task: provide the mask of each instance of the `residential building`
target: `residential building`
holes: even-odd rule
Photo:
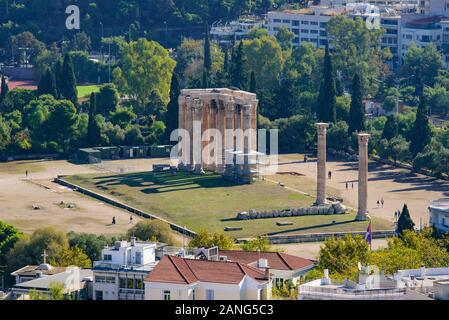
[[[46,253],[44,253],[44,262],[39,265],[29,265],[25,266],[20,269],[13,272],[11,274],[15,279],[15,283],[18,284],[39,278],[50,276],[66,272],[67,267],[54,267],[46,262]]]
[[[427,6],[429,15],[440,15],[449,16],[449,0],[429,0]]]
[[[133,237],[130,242],[124,241],[117,241],[113,247],[107,247],[102,250],[102,260],[94,262],[93,272],[94,276],[93,295],[94,300],[143,300],[145,295],[144,286],[144,280],[157,264],[155,253],[157,247],[156,243],[146,242],[138,242]]]
[[[18,300],[29,300],[31,291],[44,296],[50,296],[50,291],[53,285],[62,285],[63,294],[77,300],[88,300],[92,298],[92,284],[93,272],[89,269],[81,269],[77,267],[71,267],[69,268],[64,268],[65,271],[52,274],[41,274],[36,278],[26,281],[22,278],[23,281],[14,285],[11,291],[11,298]]]
[[[280,252],[252,252],[233,250],[219,250],[219,259],[223,261],[230,261],[242,263],[261,270],[262,271],[268,270],[272,275],[274,285],[281,286],[287,281],[288,281],[296,285],[302,276],[309,271],[315,268],[316,262],[308,259]]]
[[[232,45],[235,41],[239,41],[247,38],[250,31],[254,28],[265,28],[265,19],[259,17],[251,16],[242,17],[238,20],[229,22],[225,22],[219,21],[212,24],[210,31],[211,40],[223,46],[227,46]]]
[[[435,200],[430,203],[428,208],[429,210],[429,225],[436,228],[438,230],[444,232],[449,233],[449,198],[444,198],[442,199]]]
[[[324,277],[304,284],[299,286],[298,295],[298,300],[426,300],[431,299],[427,296],[404,286],[398,286],[396,280],[392,277],[388,277],[382,274],[376,273],[373,274],[369,267],[361,268],[357,282],[348,280],[340,281],[330,280],[328,270],[324,270]]]
[[[174,256],[164,256],[155,268],[145,279],[145,300],[270,300],[272,287],[269,271],[264,272],[253,267],[237,262],[204,260],[186,259]]]

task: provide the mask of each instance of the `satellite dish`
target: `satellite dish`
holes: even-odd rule
[[[362,265],[360,261],[358,263],[358,267],[359,271],[362,271]]]

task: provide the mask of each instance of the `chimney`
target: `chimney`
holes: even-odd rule
[[[136,237],[132,237],[130,238],[131,246],[135,246],[136,242]]]
[[[321,280],[321,285],[328,285],[332,282],[331,281],[329,277],[329,271],[328,269],[324,269],[324,275],[322,279]]]
[[[258,260],[258,268],[263,269],[269,268],[268,267],[268,260],[266,259],[262,259],[262,258]]]

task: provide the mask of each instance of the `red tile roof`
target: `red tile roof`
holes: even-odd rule
[[[264,272],[258,269],[236,262],[211,261],[201,260],[185,259],[173,256],[164,256],[151,273],[147,276],[146,281],[153,282],[158,282],[184,284],[190,284],[198,281],[229,284],[239,284],[246,275],[260,282],[266,281]]]
[[[311,267],[316,263],[314,261],[284,253],[276,252],[250,252],[234,250],[220,250],[219,253],[220,256],[226,256],[228,261],[235,261],[249,265],[257,266],[259,258],[268,260],[268,266],[270,269],[281,270],[296,270]]]

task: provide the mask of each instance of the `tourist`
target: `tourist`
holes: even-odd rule
[[[26,178],[28,178],[28,170],[26,170]]]
[[[304,163],[307,163],[308,159],[308,156],[306,155],[304,155]]]
[[[116,224],[116,220],[115,215],[112,219],[112,225],[115,225]]]
[[[354,183],[352,181],[352,185],[351,186],[353,190],[354,188]]]
[[[348,184],[347,180],[345,186],[346,184],[346,190],[348,190],[349,185]]]
[[[133,217],[134,216],[130,215],[130,219],[129,224],[133,224]]]
[[[383,209],[384,205],[384,200],[382,197],[381,202],[381,206]]]
[[[381,207],[380,206],[380,202],[381,201],[377,200],[377,208]]]
[[[328,179],[331,179],[332,177],[332,173],[330,170],[328,173]]]

